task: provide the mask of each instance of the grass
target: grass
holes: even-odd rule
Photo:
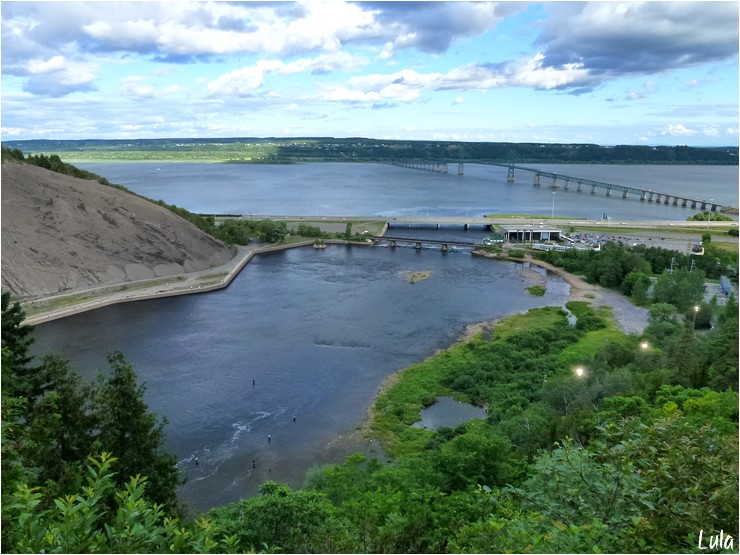
[[[551,328],[563,319],[563,311],[558,307],[544,307],[529,310],[527,313],[510,316],[496,323],[495,328],[495,334],[496,340],[502,340],[523,332],[543,330]]]
[[[78,293],[62,295],[40,301],[28,303],[24,305],[24,309],[28,317],[33,316],[42,312],[59,309],[79,304],[114,293],[126,291],[133,291],[184,280],[184,277],[175,277],[163,278],[144,282],[125,284],[93,290],[83,291]]]
[[[610,307],[603,306],[595,308],[583,301],[576,301],[566,303],[567,308],[578,318],[586,315],[591,310],[603,319],[606,327],[588,332],[575,343],[568,346],[559,355],[560,360],[567,365],[573,365],[593,357],[606,343],[629,343],[629,337],[619,330],[612,316],[612,311]]]
[[[535,285],[531,286],[526,289],[531,295],[536,296],[544,296],[544,295],[546,291],[546,287],[542,285]]]

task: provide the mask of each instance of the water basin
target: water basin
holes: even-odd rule
[[[486,418],[486,410],[480,407],[465,403],[460,402],[450,397],[438,397],[433,405],[420,411],[421,420],[414,423],[412,427],[422,428],[430,430],[437,430],[443,427],[455,427],[465,422],[475,419],[482,419]]]

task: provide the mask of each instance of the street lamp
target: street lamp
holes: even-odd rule
[[[694,313],[693,320],[693,329],[695,329],[695,325],[697,313],[699,312],[700,308],[697,304],[693,308]]]
[[[554,219],[554,213],[555,197],[556,193],[554,191],[552,194],[552,204],[551,219]]]
[[[640,348],[644,351],[648,349],[649,347],[649,343],[646,341],[644,341],[640,343]]]
[[[585,369],[582,367],[578,367],[575,369],[575,373],[577,377],[583,377],[585,373]]]

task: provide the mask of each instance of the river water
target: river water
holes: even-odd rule
[[[477,217],[492,213],[519,213],[600,219],[604,213],[613,219],[666,220],[684,220],[699,210],[640,202],[638,197],[621,198],[621,193],[607,198],[602,189],[591,195],[589,187],[578,194],[572,185],[569,191],[550,188],[551,180],[542,179],[541,187],[533,187],[533,173],[517,171],[515,184],[506,183],[507,168],[466,163],[464,176],[457,175],[455,163],[446,174],[379,164],[355,164],[325,163],[294,165],[264,165],[148,162],[126,163],[75,163],[80,167],[96,173],[141,195],[180,206],[194,212],[209,213],[326,216],[379,215],[392,217],[436,215]],[[573,165],[539,165],[541,170],[701,199],[712,199],[721,204],[738,205],[738,166],[673,166]]]
[[[430,249],[330,246],[325,249],[299,248],[256,256],[227,289],[210,293],[115,305],[37,326],[34,353],[58,352],[70,359],[83,377],[90,378],[106,366],[106,353],[121,350],[147,386],[145,398],[151,410],[168,419],[165,448],[176,455],[187,483],[180,491],[182,500],[199,511],[255,494],[261,482],[271,479],[299,486],[310,466],[338,461],[354,450],[370,449],[353,438],[385,377],[452,344],[468,324],[567,301],[569,286],[559,278],[523,272],[521,266],[474,257],[465,249],[444,253]],[[139,193],[199,212],[307,215],[403,214],[478,215],[493,212],[550,214],[553,191],[527,183],[505,184],[506,171],[466,164],[466,176],[447,175],[373,164],[313,164],[302,166],[263,166],[196,164],[119,163],[115,164],[77,164]],[[555,215],[598,217],[605,210],[614,218],[686,218],[686,210],[581,193],[556,191]],[[718,187],[710,193],[718,202],[737,204],[737,168],[708,167],[698,172]],[[441,231],[413,230],[414,234],[478,242],[487,232],[444,227]],[[594,166],[576,166],[584,176],[613,183],[628,174],[587,176]],[[545,297],[532,297],[525,289],[541,279],[548,280]],[[431,271],[430,278],[410,284],[404,276],[413,271]],[[692,178],[674,181],[686,187],[695,179],[694,167],[668,167],[677,174],[688,168]],[[653,178],[665,168],[645,167]]]
[[[116,305],[37,326],[35,352],[62,352],[88,379],[105,366],[106,352],[121,350],[147,385],[146,400],[151,410],[168,418],[166,448],[177,456],[188,483],[181,490],[182,499],[201,510],[255,493],[260,482],[271,478],[299,486],[307,467],[339,459],[360,445],[333,441],[360,426],[385,377],[452,344],[468,324],[540,306],[564,304],[570,287],[558,278],[550,278],[545,297],[533,297],[524,290],[535,282],[516,265],[471,256],[468,251],[447,252],[401,248],[330,246],[326,249],[300,248],[257,256],[227,289],[211,293]],[[409,284],[404,277],[411,271],[432,271],[428,279]]]

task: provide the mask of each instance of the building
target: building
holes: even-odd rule
[[[528,243],[538,241],[560,241],[562,230],[555,227],[543,224],[519,224],[515,225],[505,225],[500,226],[499,231],[504,237],[504,241],[516,243],[524,242]]]

